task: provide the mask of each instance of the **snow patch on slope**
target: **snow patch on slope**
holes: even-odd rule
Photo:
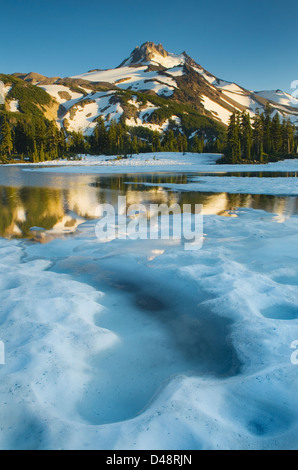
[[[60,85],[56,85],[55,84],[51,85],[37,85],[41,88],[45,90],[45,91],[56,99],[58,103],[62,104],[71,100],[78,100],[83,98],[84,96],[83,94],[71,91],[72,90],[68,87]],[[70,96],[70,100],[63,98],[58,94],[60,93],[66,93]]]
[[[161,65],[166,68],[172,68],[180,66],[184,64],[185,62],[185,58],[184,54],[178,55],[170,53],[165,57],[162,56],[158,54],[153,55],[152,62],[155,62]]]
[[[175,80],[170,77],[165,76],[156,72],[148,72],[147,66],[141,67],[123,67],[115,69],[97,72],[92,72],[76,76],[71,78],[78,78],[94,82],[105,82],[113,84],[122,89],[129,89],[134,91],[151,90],[158,94],[161,94],[167,96],[171,96],[174,90],[177,86]]]
[[[17,100],[11,100],[9,103],[9,108],[10,112],[19,112],[19,101]]]
[[[232,113],[223,107],[206,96],[202,96],[202,102],[206,110],[210,111],[213,115],[213,116],[227,125],[229,122],[230,117]]]
[[[298,107],[298,99],[287,93],[280,90],[276,90],[278,91],[264,91],[256,92],[255,94],[260,96],[264,98],[279,104],[287,106]]]

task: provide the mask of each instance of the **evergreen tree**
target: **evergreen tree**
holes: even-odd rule
[[[160,135],[157,131],[153,133],[152,140],[152,151],[155,152],[161,152],[162,150]]]
[[[173,130],[170,130],[166,132],[164,136],[164,150],[167,152],[177,152],[178,150],[178,146],[176,138],[175,138]]]
[[[279,113],[276,113],[272,120],[271,131],[273,148],[273,152],[278,153],[282,150],[283,141],[282,134],[282,128],[280,120]]]
[[[9,124],[6,118],[4,118],[2,123],[1,130],[1,136],[0,153],[5,156],[11,156],[11,155],[13,148],[13,143],[11,129]]]
[[[47,128],[45,123],[43,120],[39,120],[36,125],[35,128],[35,138],[36,144],[38,149],[41,149],[41,147],[45,148],[46,147],[47,137]]]
[[[182,144],[182,149],[183,153],[186,153],[188,150],[188,140],[185,134],[183,134],[182,139],[183,139]]]
[[[14,142],[15,150],[17,154],[23,154],[23,155],[27,153],[27,137],[26,126],[24,120],[19,120],[16,125],[15,127],[14,134]]]
[[[117,125],[115,121],[113,119],[110,124],[110,125],[107,136],[107,153],[111,155],[113,155],[117,154]]]
[[[138,140],[136,136],[134,136],[132,142],[132,154],[138,154],[139,152],[139,145]]]
[[[34,141],[32,156],[32,159],[33,163],[38,163],[40,160],[39,153],[38,153],[36,141]]]
[[[191,151],[194,153],[201,153],[204,151],[205,141],[204,143],[204,139],[203,135],[199,140],[197,133],[196,133],[193,139],[193,141],[191,147]]]
[[[241,161],[241,138],[240,119],[239,112],[235,112],[231,115],[230,119],[227,134],[227,141],[226,156],[229,162],[233,163],[233,164],[237,163]]]
[[[39,151],[39,160],[40,162],[44,162],[46,159],[44,149],[44,147],[42,143]]]
[[[290,154],[295,151],[295,126],[292,125],[289,119],[287,120],[284,119],[282,125],[282,131],[281,129],[282,135],[282,142],[283,140],[282,148],[282,152],[285,154]]]
[[[194,137],[193,137],[191,149],[193,153],[200,153],[200,144],[199,139],[197,134],[196,133]]]
[[[182,134],[179,132],[177,139],[177,145],[178,151],[182,153],[186,153],[188,149],[188,145],[187,136],[186,138],[185,134]]]
[[[68,145],[67,141],[66,134],[63,128],[62,128],[59,133],[58,146],[58,152],[59,158],[64,158],[68,150]]]
[[[267,154],[271,154],[273,150],[272,133],[272,122],[270,114],[271,110],[271,108],[267,107],[265,113],[265,117],[264,115],[262,116],[263,124],[263,148],[265,153]]]
[[[120,123],[116,124],[116,153],[119,154],[123,154],[124,152],[124,134],[126,130],[124,125]]]
[[[240,125],[241,129],[241,148],[242,156],[244,160],[251,160],[252,153],[253,135],[250,119],[250,117],[248,113],[242,113],[241,117],[241,121]]]
[[[54,160],[58,158],[58,145],[59,141],[58,134],[58,130],[54,122],[52,121],[51,121],[48,126],[46,135],[47,149],[48,158],[51,160]]]
[[[222,153],[224,148],[224,144],[223,143],[220,139],[216,139],[214,148],[214,152],[217,153]],[[202,153],[204,150],[204,140],[203,142]]]
[[[253,155],[255,160],[261,161],[263,160],[264,148],[263,149],[264,127],[264,121],[261,115],[257,112],[256,116],[254,117],[252,126],[253,128]]]
[[[91,152],[94,154],[100,154],[100,150],[99,152],[100,146],[100,129],[99,124],[98,122],[94,130],[93,134],[91,138]]]
[[[108,153],[107,146],[108,148],[108,135],[104,120],[103,120],[102,116],[98,122],[99,137],[98,138],[99,145],[98,148],[99,154],[103,154]]]

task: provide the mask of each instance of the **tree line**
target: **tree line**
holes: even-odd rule
[[[23,160],[28,160],[34,163],[42,162],[48,160],[53,160],[65,157],[67,145],[65,133],[58,129],[54,121],[49,121],[41,119],[32,120],[20,119],[14,124],[10,123],[8,119],[4,116],[2,120],[1,129],[0,158],[2,162],[6,162],[10,159],[17,157]]]
[[[119,155],[123,155],[153,152],[180,152],[184,153],[189,151],[198,153],[203,152],[206,147],[204,137],[199,138],[196,134],[195,139],[188,139],[184,133],[170,129],[161,134],[157,131],[153,131],[145,127],[128,128],[124,123],[112,121],[108,130],[103,119],[99,118],[93,134],[89,141],[90,152],[94,154]]]
[[[143,127],[128,128],[123,122],[111,121],[108,128],[102,117],[98,118],[95,128],[91,136],[87,136],[80,132],[70,132],[66,133],[65,129],[59,129],[54,121],[49,121],[41,119],[30,120],[26,118],[18,119],[16,123],[12,123],[4,116],[0,125],[1,140],[0,145],[0,158],[2,162],[18,158],[35,163],[64,158],[81,154],[126,156],[134,154],[152,152],[192,152],[196,153],[209,152],[221,152],[223,147],[220,139],[209,141],[203,135],[189,138],[178,130],[169,129],[162,134]]]
[[[243,112],[244,113],[235,112],[231,115],[226,136],[226,142],[224,148],[224,156],[221,161],[223,163],[243,163],[276,161],[282,158],[297,156],[297,139],[296,128],[289,119],[281,119],[278,111],[272,118],[272,109],[268,106],[263,114],[257,113],[251,121],[250,114]]]
[[[208,141],[202,134],[200,137],[196,134],[193,138],[188,138],[185,134],[180,131],[169,129],[162,133],[143,127],[128,127],[122,122],[111,121],[109,127],[107,127],[102,117],[100,117],[91,136],[84,136],[82,132],[70,132],[69,135],[71,140],[70,145],[71,151],[78,154],[107,155],[111,155],[126,156],[134,154],[153,152],[179,152],[184,153],[188,152],[201,153],[205,151],[214,152],[220,152],[223,148],[223,142],[219,139]]]
[[[272,118],[272,110],[268,107],[263,114],[258,113],[251,119],[248,113],[234,112],[231,117],[227,131],[217,138],[207,139],[203,131],[196,131],[188,137],[178,129],[173,127],[162,133],[143,127],[128,127],[122,122],[111,121],[108,127],[102,117],[98,118],[92,135],[87,136],[80,132],[70,132],[66,133],[65,129],[59,129],[54,121],[39,118],[30,120],[26,117],[21,117],[11,122],[7,116],[3,115],[0,124],[0,160],[5,163],[10,160],[19,159],[36,163],[55,159],[74,157],[79,154],[110,155],[126,156],[134,154],[152,152],[163,152],[224,153],[221,163],[266,162],[296,155],[297,149],[297,138],[295,126],[288,120],[281,120],[277,112]]]

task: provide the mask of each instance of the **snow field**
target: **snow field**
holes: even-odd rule
[[[162,187],[185,191],[192,191],[207,192],[241,194],[264,194],[281,196],[286,195],[298,196],[298,181],[297,177],[291,177],[287,178],[281,177],[268,178],[252,177],[231,177],[202,176],[191,178],[191,183],[183,185],[166,183],[161,184]]]
[[[84,95],[80,93],[74,92],[68,87],[60,85],[56,85],[55,84],[51,85],[38,85],[39,87],[43,89],[49,94],[55,98],[60,104],[69,103],[68,106],[72,105],[75,101],[82,99]],[[71,96],[70,100],[61,97],[59,93],[63,93],[62,92],[66,93]]]
[[[180,242],[115,240],[100,245],[94,235],[96,220],[80,225],[79,233],[68,239],[56,239],[46,246],[27,242],[0,240],[0,338],[6,346],[6,366],[0,366],[0,448],[132,449],[297,449],[298,414],[297,395],[297,367],[291,363],[291,344],[298,339],[298,291],[297,216],[282,218],[269,212],[234,208],[232,218],[204,214],[204,247],[198,252],[186,252]],[[93,173],[127,172],[161,171],[225,172],[298,171],[298,160],[266,165],[233,165],[215,166],[216,155],[155,154],[136,156],[124,166],[103,157],[89,157],[83,162],[56,162],[57,168],[46,165],[39,169],[23,166],[26,171],[41,171]],[[243,190],[272,194],[283,179],[285,194],[291,194],[295,178],[237,178]],[[234,177],[214,177],[213,190],[236,191]],[[194,182],[176,190],[197,190],[212,180],[194,176]]]
[[[10,112],[19,112],[19,101],[17,100],[11,100],[9,103]]]
[[[185,172],[196,173],[240,173],[280,172],[284,173],[293,172],[298,172],[298,159],[282,161],[274,163],[264,164],[238,165],[216,165],[216,161],[222,156],[218,154],[201,154],[161,153],[155,152],[155,153],[132,155],[132,158],[118,159],[114,156],[86,156],[82,155],[82,160],[74,161],[70,161],[60,160],[35,164],[18,164],[27,171],[53,171],[59,173],[77,172],[86,173],[116,173],[123,172],[123,167],[125,172],[142,172],[143,170],[147,172],[154,171],[158,168],[158,171],[173,172]],[[246,186],[249,194],[254,187],[250,182],[254,178],[237,178],[239,188]],[[236,182],[233,177],[223,179],[222,184],[227,184],[232,187],[225,186],[227,192],[234,187]],[[212,184],[212,180],[206,180],[206,188],[208,183],[216,193],[216,188],[221,182],[222,177],[216,184]],[[263,193],[262,189],[264,182],[264,178],[256,178],[255,181],[258,182],[258,190]],[[180,186],[176,188],[186,190],[192,186],[190,184],[183,187]],[[267,185],[267,191],[272,191],[275,195],[274,184],[269,188]],[[197,184],[195,190],[203,189],[203,184]],[[209,177],[199,177],[200,182]],[[277,178],[269,179],[273,184]],[[288,179],[294,183],[295,184],[294,180]],[[266,194],[271,194],[271,192],[266,192]],[[195,178],[192,181],[194,185]]]
[[[171,288],[169,273],[174,268],[180,285],[196,283],[201,298],[196,315],[198,321],[204,322],[203,311],[211,311],[220,317],[227,317],[233,322],[230,339],[242,363],[241,374],[229,377],[215,377],[202,373],[197,376],[175,373],[138,415],[108,423],[132,405],[122,399],[129,396],[129,390],[147,390],[151,383],[146,371],[146,345],[156,341],[155,354],[159,352],[158,339],[163,330],[149,325],[152,320],[132,311],[128,298],[133,291],[112,296],[106,285],[105,296],[90,286],[91,282],[74,281],[70,275],[62,274],[63,262],[55,272],[49,271],[49,261],[40,259],[44,253],[43,246],[1,241],[1,272],[7,273],[1,285],[1,335],[7,337],[7,367],[0,369],[2,394],[0,447],[156,449],[244,449],[297,448],[298,412],[296,396],[297,384],[296,368],[290,362],[292,341],[298,338],[297,310],[293,315],[293,306],[297,305],[297,254],[292,248],[297,242],[298,219],[294,217],[280,226],[273,216],[260,211],[241,210],[236,219],[209,216],[205,218],[205,244],[200,252],[186,253],[180,246],[165,243],[158,252],[156,244],[130,243],[115,241],[100,247],[92,237],[93,222],[87,223],[80,236],[67,243],[60,239],[50,244],[47,259],[62,254],[73,274],[85,272],[88,265],[98,274],[91,257],[102,258],[101,264],[109,273],[119,265],[119,254],[122,260],[120,273],[115,280],[116,284],[139,282],[132,274],[138,264],[141,273],[146,265],[161,275],[159,282],[162,289]],[[96,415],[100,413],[103,404],[107,423],[96,424]],[[97,392],[102,385],[104,397],[100,399]],[[276,227],[281,230],[282,242],[276,235]],[[107,372],[115,372],[112,380],[108,381]],[[113,400],[120,397],[118,410]],[[123,310],[117,310],[118,302],[122,302]],[[107,261],[116,254],[118,261]],[[25,253],[27,257],[24,264],[20,261]],[[149,286],[148,296],[154,296]],[[117,395],[117,386],[122,394]]]
[[[95,326],[93,320],[94,315],[102,310],[99,303],[101,293],[71,280],[69,276],[57,275],[47,270],[52,264],[41,259],[29,262],[23,262],[24,250],[21,243],[0,240],[1,272],[5,274],[5,280],[1,279],[1,335],[4,339],[6,356],[6,365],[1,368],[1,430],[0,445],[2,449],[15,447],[20,448],[40,448],[42,441],[45,445],[45,433],[55,431],[48,428],[48,422],[57,419],[74,420],[76,416],[75,404],[81,394],[88,375],[88,368],[86,364],[86,357],[109,347],[118,340],[113,333]]]
[[[135,68],[133,67],[125,67],[97,72],[92,72],[72,77],[73,78],[87,80],[93,82],[100,82],[115,83],[120,89],[130,89],[135,91],[150,90],[156,91],[155,93],[169,96],[173,94],[173,90],[177,87],[177,84],[173,78],[166,76],[160,75],[156,72],[147,72],[147,66]],[[174,68],[177,63],[177,60],[171,61]]]

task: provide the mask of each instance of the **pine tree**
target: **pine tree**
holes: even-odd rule
[[[253,156],[255,160],[262,161],[263,159],[264,151],[263,147],[264,129],[264,122],[262,116],[257,112],[255,117],[254,117],[252,126],[253,128]]]
[[[239,112],[235,112],[231,115],[230,119],[227,134],[227,143],[226,156],[229,162],[235,164],[241,162],[241,138],[240,119]]]
[[[49,124],[46,135],[47,146],[46,153],[47,153],[50,160],[54,160],[58,158],[58,144],[59,140],[58,135],[58,130],[54,122],[52,120]]]
[[[284,119],[282,125],[282,139],[283,143],[282,146],[282,150],[285,155],[290,154],[295,151],[295,138],[294,140],[295,132],[295,126],[292,125],[289,119],[287,120]]]
[[[170,130],[166,132],[164,138],[164,150],[167,152],[174,152],[178,151],[178,146],[177,141],[174,134],[173,130]]]
[[[177,138],[177,143],[178,151],[182,153],[184,153],[185,143],[184,139],[181,133],[180,132]]]
[[[42,147],[45,148],[47,139],[47,129],[44,121],[43,120],[39,120],[36,125],[35,128],[35,139],[38,150],[39,149]]]
[[[46,159],[44,149],[44,147],[42,143],[39,151],[39,160],[40,162],[44,162]]]
[[[271,131],[273,148],[273,152],[278,153],[282,150],[283,141],[282,136],[282,127],[281,125],[279,113],[277,112],[273,118],[272,120]]]
[[[252,153],[252,149],[253,139],[252,141],[253,134],[250,119],[250,117],[248,113],[242,113],[241,117],[241,121],[240,125],[241,129],[241,148],[242,156],[244,160],[251,160]]]
[[[136,136],[134,136],[132,142],[132,154],[139,154],[139,145],[138,140]]]
[[[11,156],[11,155],[13,148],[13,144],[12,135],[11,131],[10,126],[6,118],[4,118],[1,128],[1,136],[0,153],[5,156]]]
[[[126,157],[130,152],[131,154],[131,146],[132,148],[131,140],[131,136],[127,133],[125,133],[123,137],[123,155]]]
[[[64,158],[68,150],[68,146],[66,134],[63,128],[62,128],[59,133],[58,146],[58,152],[59,158]]]
[[[122,154],[124,149],[124,140],[125,126],[120,123],[119,123],[117,124],[116,125],[116,153],[118,154]]]
[[[99,124],[98,122],[94,130],[93,134],[91,138],[91,152],[94,154],[100,154],[99,147],[100,149],[100,131]]]
[[[108,153],[107,146],[108,148],[108,135],[104,120],[103,119],[101,116],[98,122],[99,137],[98,144],[98,148],[99,154],[103,154]]]
[[[217,153],[221,154],[223,152],[224,146],[223,142],[219,139],[216,139],[214,147],[214,152]],[[203,142],[202,153],[204,150],[204,140]]]
[[[200,142],[197,134],[195,134],[194,138],[193,136],[192,146],[191,148],[193,153],[200,153]]]
[[[32,159],[33,163],[38,163],[40,161],[39,154],[37,149],[37,145],[35,140],[34,142],[32,155]]]
[[[83,154],[87,153],[87,143],[83,134],[80,130],[79,132],[72,132],[71,137],[70,150],[75,153],[78,154]],[[54,155],[54,153],[58,155],[58,144],[57,140],[54,139],[51,148],[52,148],[51,153],[52,151],[51,155]],[[50,158],[53,159],[53,156]]]
[[[191,147],[191,151],[194,153],[201,153],[204,151],[205,143],[203,135],[199,140],[197,133],[196,133],[193,139]]]
[[[115,155],[117,152],[117,125],[115,121],[113,119],[110,124],[110,127],[108,131],[107,140],[107,153],[111,155]]]
[[[15,150],[17,154],[23,154],[23,155],[27,153],[27,137],[26,126],[24,120],[19,120],[16,125],[15,127],[14,134],[14,142]]]
[[[161,152],[162,150],[161,142],[160,138],[160,134],[156,131],[155,131],[152,136],[152,151],[155,152]]]
[[[183,134],[182,139],[183,137],[182,148],[183,153],[186,153],[188,150],[188,140],[185,134]]]
[[[268,154],[271,154],[273,150],[272,133],[272,122],[270,114],[272,108],[268,107],[267,106],[265,113],[265,117],[264,115],[262,116],[263,122],[263,144],[264,152]]]

